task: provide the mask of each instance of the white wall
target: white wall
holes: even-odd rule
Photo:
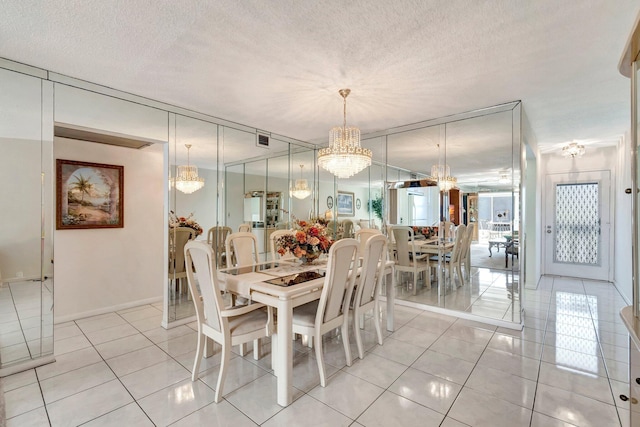
[[[380,227],[380,220],[376,218],[374,213],[367,210],[367,206],[370,198],[369,187],[363,186],[348,185],[348,181],[339,180],[338,185],[338,191],[354,192],[354,216],[339,216],[333,219],[340,221],[346,219],[352,220],[357,225],[361,219],[364,220],[375,219],[376,224]],[[319,215],[322,216],[327,209],[327,200],[328,196],[334,197],[334,205],[333,209],[335,215],[336,209],[336,196],[334,193],[334,186],[333,182],[327,181],[320,181],[319,186]],[[360,199],[360,209],[356,209],[356,199]],[[375,197],[380,193],[373,190],[371,197]]]
[[[67,139],[55,138],[54,143],[54,158],[111,164],[124,166],[124,228],[104,229],[55,230],[55,320],[59,322],[128,306],[161,300],[166,282],[164,275],[165,260],[164,243],[164,221],[163,154],[161,145],[136,150]]]
[[[614,271],[614,283],[627,302],[631,305],[633,299],[632,290],[632,244],[631,237],[634,232],[632,228],[632,195],[624,192],[626,188],[631,188],[631,144],[628,132],[620,142],[617,159],[617,171],[618,179],[614,190],[616,194],[614,242],[615,242]]]
[[[546,175],[553,173],[564,173],[603,170],[609,170],[611,174],[611,189],[613,204],[611,208],[611,229],[621,231],[625,228],[624,219],[617,221],[619,216],[617,211],[621,202],[621,190],[622,184],[618,175],[618,147],[587,147],[586,153],[581,158],[569,159],[562,157],[559,153],[555,153],[542,155],[538,164],[540,171],[538,183],[541,189],[543,203],[539,207],[539,217],[544,220],[544,201],[548,199],[546,195]],[[611,266],[615,280],[626,281],[624,264],[629,266],[629,275],[631,266],[630,255],[631,242],[630,238],[631,232],[630,227],[626,231],[626,236],[612,232]],[[542,273],[545,273],[544,246],[544,232],[543,227],[539,227],[538,231],[541,242],[539,255],[542,261]],[[630,222],[630,216],[627,214],[627,221]],[[621,257],[620,261],[615,259]]]

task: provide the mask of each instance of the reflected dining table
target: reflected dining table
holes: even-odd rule
[[[234,294],[246,297],[253,301],[277,308],[277,325],[276,332],[272,339],[272,349],[275,353],[273,369],[277,379],[277,403],[282,406],[289,406],[293,400],[293,385],[292,381],[293,371],[293,308],[318,299],[319,300],[324,282],[323,276],[287,286],[288,280],[306,272],[323,272],[326,268],[326,260],[313,265],[303,265],[297,261],[280,260],[282,261],[257,263],[250,266],[236,267],[218,270],[218,278],[223,289]],[[395,276],[392,261],[386,261],[385,269],[386,285],[387,330],[393,331]]]

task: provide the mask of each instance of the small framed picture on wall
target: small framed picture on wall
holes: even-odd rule
[[[338,191],[337,198],[337,206],[338,216],[354,216],[354,193],[350,192],[346,192]]]

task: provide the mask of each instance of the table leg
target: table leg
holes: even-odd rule
[[[490,254],[489,257],[492,257],[492,248],[493,244],[491,243],[489,243],[489,247],[488,249]]]
[[[278,304],[277,341],[277,350],[275,371],[277,374],[277,403],[281,406],[286,407],[292,403],[292,375],[293,365],[292,322],[292,316],[293,308],[291,300],[279,300]]]
[[[385,277],[386,291],[386,302],[387,324],[387,329],[390,333],[394,331],[394,317],[395,283],[395,272],[392,267]]]

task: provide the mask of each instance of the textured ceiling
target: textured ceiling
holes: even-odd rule
[[[567,141],[578,140],[601,144],[615,140],[629,128],[629,80],[620,75],[616,67],[640,6],[637,0],[588,0],[580,1],[534,0],[441,1],[412,0],[347,1],[251,0],[110,1],[106,0],[4,0],[0,17],[0,56],[202,112],[294,138],[319,143],[326,142],[329,128],[342,122],[342,103],[337,91],[344,86],[353,89],[348,104],[348,121],[366,133],[520,99],[542,151],[554,150]]]

